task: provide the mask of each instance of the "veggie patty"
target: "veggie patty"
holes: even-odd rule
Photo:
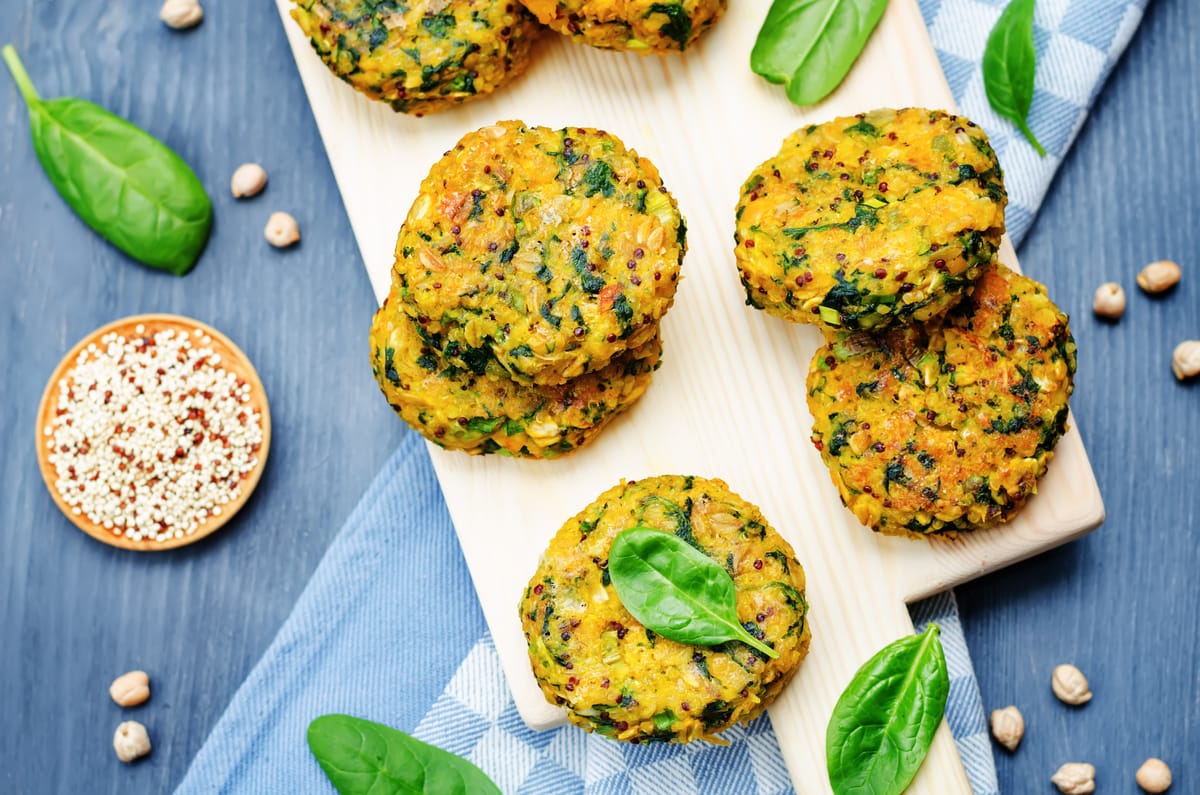
[[[996,262],[983,270],[970,295],[942,319],[881,334],[843,333],[817,351],[808,374],[808,402],[814,421],[812,440],[829,469],[844,502],[867,527],[891,535],[951,535],[1009,520],[1033,492],[1066,428],[1077,355],[1066,315],[1053,304],[1040,284]]]
[[[558,384],[605,367],[614,356],[649,343],[657,333],[657,323],[672,304],[686,246],[684,221],[653,165],[604,131],[579,128],[554,130],[509,120],[468,134],[430,170],[401,230],[397,243],[393,280],[399,283],[399,308],[419,321],[428,333],[444,335],[446,358],[460,367],[477,370],[480,360],[492,354],[514,379],[525,383]]]
[[[675,0],[671,3],[652,0],[522,0],[525,6],[544,24],[562,34],[599,48],[627,50],[642,53],[662,53],[685,50],[716,22],[725,11],[727,0]]]
[[[630,742],[712,740],[717,732],[760,715],[795,673],[810,644],[804,573],[790,545],[765,521],[759,509],[730,491],[723,481],[681,476],[662,476],[616,485],[564,525],[553,538],[520,602],[520,615],[534,673],[548,701],[564,706],[572,723],[612,738]],[[750,647],[735,641],[709,647],[681,644],[645,629],[622,605],[605,569],[615,535],[635,525],[658,529],[683,537],[727,570],[737,588],[737,613],[746,629],[780,654],[776,660],[765,659]]]
[[[617,357],[603,369],[558,386],[524,386],[511,381],[490,356],[482,360],[475,371],[447,363],[444,353],[447,343],[442,336],[430,332],[396,309],[394,292],[375,315],[371,333],[372,370],[390,405],[409,425],[441,447],[479,454],[493,453],[534,458],[552,458],[570,453],[596,436],[609,421],[643,395],[660,360],[661,344],[657,335],[642,346]]]
[[[900,110],[882,109],[803,128],[788,138],[779,153],[756,169],[744,185],[737,208],[736,259],[749,304],[789,320],[823,325],[835,331],[882,328],[933,318],[955,304],[993,256],[1004,231],[1004,211],[1007,201],[999,164],[983,130],[965,118],[934,110],[911,108]]]
[[[318,55],[335,74],[366,95],[390,104],[395,110],[420,115],[443,110],[465,100],[488,94],[521,73],[529,63],[532,44],[541,30],[534,19],[514,0],[418,0],[409,4],[391,0],[296,0],[291,14],[310,39]]]

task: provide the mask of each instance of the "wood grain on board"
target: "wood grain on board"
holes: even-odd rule
[[[396,231],[430,166],[465,133],[505,117],[548,126],[593,126],[608,130],[657,164],[688,221],[690,245],[675,306],[663,323],[664,363],[645,398],[581,453],[555,462],[473,457],[432,449],[433,461],[520,714],[536,729],[560,724],[564,713],[545,702],[530,672],[516,611],[517,600],[547,542],[560,524],[620,479],[672,473],[719,477],[760,508],[792,543],[807,572],[814,645],[800,672],[769,712],[796,788],[805,793],[826,790],[823,735],[832,706],[857,667],[882,645],[913,629],[905,603],[1078,537],[1103,521],[1103,504],[1078,432],[1063,437],[1040,493],[1012,524],[943,544],[880,537],[861,527],[844,508],[809,438],[811,423],[804,399],[807,363],[820,341],[817,330],[790,324],[746,307],[732,255],[733,208],[744,177],[799,125],[881,106],[952,107],[953,101],[914,0],[894,0],[846,83],[819,107],[800,109],[743,66],[768,2],[744,3],[687,55],[658,58],[594,50],[548,35],[526,76],[494,96],[428,118],[409,118],[364,98],[329,74],[287,14],[287,0],[277,0],[316,119],[378,299],[387,292]],[[969,790],[951,736],[944,725],[911,792],[965,792]],[[1016,268],[1015,254],[1006,243],[1000,258]]]

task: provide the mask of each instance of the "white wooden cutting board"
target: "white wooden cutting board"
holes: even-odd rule
[[[690,245],[675,306],[664,322],[665,361],[643,400],[578,455],[552,462],[472,457],[431,448],[433,462],[520,714],[536,729],[561,724],[563,713],[545,702],[531,674],[517,615],[517,601],[550,537],[563,522],[620,479],[671,473],[719,477],[759,507],[793,546],[807,573],[813,637],[811,653],[770,714],[798,793],[827,792],[823,736],[834,702],[856,669],[882,645],[913,630],[906,603],[1076,538],[1103,521],[1103,504],[1078,432],[1064,436],[1039,494],[1012,524],[943,544],[881,537],[864,528],[845,510],[809,437],[811,424],[805,401],[806,366],[820,339],[817,330],[787,323],[745,306],[733,258],[733,212],[741,183],[756,165],[776,152],[784,137],[803,124],[882,106],[952,108],[954,103],[914,0],[894,0],[853,71],[838,91],[819,107],[800,109],[748,70],[748,55],[770,0],[732,0],[728,15],[691,52],[660,58],[599,51],[547,34],[527,74],[497,95],[433,117],[410,118],[364,98],[329,74],[287,13],[288,0],[276,0],[376,295],[386,296],[396,233],[429,167],[466,132],[504,118],[549,126],[594,126],[613,133],[656,163],[688,220]],[[949,732],[944,724],[910,793],[966,793],[970,790]],[[1015,254],[1006,242],[1001,259],[1015,267]],[[367,367],[366,321],[364,316],[363,367]]]

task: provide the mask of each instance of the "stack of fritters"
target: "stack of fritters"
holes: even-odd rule
[[[736,257],[749,304],[790,320],[819,325],[828,339],[809,365],[808,400],[814,419],[813,438],[845,503],[864,524],[880,532],[902,535],[949,535],[1009,520],[1034,491],[1065,428],[1076,359],[1067,317],[1048,298],[1042,286],[997,262],[1007,199],[998,162],[982,130],[966,119],[935,110],[879,110],[804,128],[786,140],[780,153],[757,169],[744,186],[738,209]]]
[[[576,450],[644,392],[660,360],[659,322],[672,304],[686,247],[684,221],[654,166],[606,132],[581,128],[553,130],[512,121],[499,123],[468,134],[432,168],[399,233],[390,295],[376,315],[371,334],[373,371],[390,404],[413,427],[441,446],[476,453],[502,452],[533,458],[553,457]]]

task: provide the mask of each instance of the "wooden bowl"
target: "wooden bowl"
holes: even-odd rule
[[[188,545],[212,534],[232,518],[248,500],[259,481],[268,456],[271,434],[271,423],[266,393],[257,373],[244,352],[225,336],[210,326],[190,318],[167,314],[145,314],[125,318],[96,329],[77,343],[58,364],[51,376],[42,396],[37,415],[36,439],[38,463],[48,490],[62,512],[78,527],[93,538],[115,547],[138,551],[161,551]],[[189,334],[197,330],[211,338],[211,343],[204,343],[221,355],[221,367],[245,381],[251,388],[249,405],[260,414],[262,439],[255,467],[243,481],[241,490],[236,499],[221,506],[221,514],[209,516],[193,533],[161,542],[151,539],[136,541],[114,534],[82,513],[76,514],[63,498],[55,484],[58,479],[55,467],[50,462],[44,429],[51,424],[57,404],[58,383],[75,364],[81,351],[107,334],[116,333],[127,338],[154,334],[167,329]],[[145,327],[140,336],[134,329],[140,324]]]

